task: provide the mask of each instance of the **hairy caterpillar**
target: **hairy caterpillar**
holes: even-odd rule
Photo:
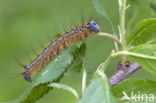
[[[37,71],[44,67],[49,61],[53,60],[54,56],[60,53],[60,51],[66,48],[71,44],[74,42],[79,41],[77,40],[82,40],[86,37],[87,37],[93,33],[97,33],[99,31],[99,27],[97,23],[96,22],[92,20],[87,23],[80,25],[68,32],[63,35],[54,41],[50,43],[48,47],[46,48],[45,49],[41,54],[28,65],[26,66],[24,66],[24,72],[22,74],[25,80],[29,82],[31,82],[32,81],[31,76],[31,74],[35,71]]]

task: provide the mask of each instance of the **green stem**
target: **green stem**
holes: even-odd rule
[[[98,74],[99,69],[100,71],[104,71],[110,62],[112,58],[113,53],[114,55],[114,51],[113,49],[111,53],[104,63],[102,63],[98,66],[97,70],[94,74],[93,77],[96,77]]]
[[[156,57],[148,55],[140,54],[126,51],[121,51],[116,53],[115,53],[111,55],[112,58],[120,55],[129,55],[137,57],[149,59],[156,60]]]
[[[125,50],[126,48],[125,34],[126,30],[125,29],[125,16],[126,8],[126,4],[127,0],[119,0],[119,5],[120,9],[119,7],[120,19],[120,32],[121,32],[120,36],[120,40],[122,44],[122,50]],[[121,62],[125,63],[124,62],[126,61],[126,57],[124,54],[121,58]]]
[[[86,86],[87,73],[85,67],[83,71],[82,84],[82,95],[84,93]]]
[[[112,35],[112,34],[101,32],[100,31],[97,35],[108,37],[112,39],[118,43],[119,44],[121,44],[120,40],[115,36]]]
[[[102,71],[104,71],[110,62],[112,58],[112,52],[110,56],[109,54],[109,56],[103,64],[102,62],[98,68]]]

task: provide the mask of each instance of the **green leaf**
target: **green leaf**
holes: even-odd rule
[[[92,0],[92,1],[94,5],[95,10],[96,8],[97,13],[101,14],[102,15],[107,19],[110,24],[112,28],[113,34],[116,35],[116,33],[113,25],[110,19],[102,5],[101,6],[100,0]]]
[[[80,43],[80,45],[76,46],[74,45],[63,51],[56,59],[51,62],[35,76],[33,81],[32,82],[28,87],[23,94],[13,101],[10,102],[13,103],[32,103],[43,96],[46,93],[52,88],[48,86],[49,84],[55,82],[59,82],[59,81],[63,75],[68,69],[72,64],[76,64],[76,63],[81,64],[80,62],[82,62],[80,59],[79,62],[76,62],[75,62],[76,58],[80,56],[84,56],[85,55],[86,45],[84,43]]]
[[[110,90],[110,86],[108,82],[108,80],[105,74],[104,73],[100,73],[99,77],[98,75],[95,79],[94,78],[84,92],[82,96],[82,97],[78,103],[116,103],[116,101],[112,94]]]
[[[120,100],[122,100],[120,99],[124,96],[123,93],[124,92],[129,96],[127,97],[131,97],[132,94],[130,93],[136,94],[140,93],[141,94],[147,94],[149,96],[151,94],[155,96],[156,94],[156,87],[155,89],[156,85],[156,81],[146,80],[142,80],[130,79],[126,79],[122,81],[119,83],[119,84],[112,88],[112,93],[113,91],[114,96]],[[138,103],[142,103],[144,102],[140,102]],[[125,101],[124,99],[123,101]],[[132,103],[134,103],[133,101]],[[148,103],[147,101],[146,103]],[[151,101],[150,103],[152,103]]]
[[[100,0],[92,0],[92,1],[97,12],[105,17],[106,17],[107,20],[109,20],[109,18],[105,10],[102,5],[101,6]]]
[[[142,21],[137,25],[131,35],[130,33],[128,36],[126,36],[127,45],[130,47],[130,46],[134,46],[146,43],[151,40],[151,39],[156,38],[156,28],[155,30],[156,26],[156,18],[152,18],[154,19],[146,19]]]
[[[131,59],[135,61],[141,65],[144,69],[151,73],[156,75],[156,44],[143,44],[145,45],[140,45],[135,47],[131,49],[130,50],[129,52],[135,53],[141,55],[139,56],[135,55],[131,55],[129,56],[130,58]]]
[[[154,18],[156,17],[156,13],[153,8],[152,4],[156,4],[153,2],[156,0],[128,0],[128,3],[127,4],[131,6],[127,9],[126,16],[126,31],[128,34],[132,32],[137,23],[144,19],[150,18]]]
[[[150,7],[152,8],[150,9],[154,9],[152,10],[156,12],[156,4],[152,3],[151,3]]]
[[[54,87],[66,90],[70,92],[78,99],[79,99],[78,92],[77,94],[76,90],[71,87],[69,87],[69,86],[58,83],[53,83],[48,86],[53,87]]]

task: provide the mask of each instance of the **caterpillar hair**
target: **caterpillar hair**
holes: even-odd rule
[[[29,82],[33,81],[32,80],[31,76],[33,72],[38,71],[46,65],[49,61],[53,60],[54,56],[58,55],[62,50],[66,48],[74,42],[79,41],[77,40],[82,40],[87,37],[91,35],[92,33],[96,33],[99,32],[99,27],[97,23],[93,20],[92,20],[88,22],[78,26],[75,28],[64,34],[57,39],[51,42],[47,48],[45,48],[45,50],[32,61],[29,65],[25,66],[24,67],[24,72],[22,73],[25,80]]]

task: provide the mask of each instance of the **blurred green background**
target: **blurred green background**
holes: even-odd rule
[[[101,31],[106,32],[112,33],[111,27],[106,19],[102,16],[96,13],[96,10],[95,10],[91,0],[0,0],[0,101],[8,101],[17,98],[26,88],[30,84],[23,80],[23,78],[20,74],[23,72],[23,68],[18,64],[15,58],[23,64],[26,65],[31,61],[28,59],[33,59],[37,56],[32,52],[35,51],[39,53],[43,50],[42,45],[46,46],[50,43],[49,38],[53,39],[56,33],[62,33],[71,29],[76,25],[82,24],[82,20],[87,21],[91,18],[96,19],[101,28]],[[87,80],[88,84],[92,75],[100,63],[104,62],[107,57],[112,49],[114,48],[112,40],[103,37],[93,36],[86,40],[87,48],[87,68],[88,76]],[[126,23],[127,32],[131,32],[134,27],[137,23],[143,19],[148,18],[156,17],[156,10],[150,6],[152,4],[156,4],[155,0],[129,0],[130,8],[127,10]],[[74,96],[66,91],[59,89],[54,88],[35,103],[73,103],[77,101]],[[102,0],[102,4],[106,10],[114,26],[117,33],[118,33],[118,5],[117,0]],[[67,72],[64,77],[60,82],[64,84],[69,85],[76,89],[80,95],[81,91],[81,77],[80,73],[76,72],[70,73]],[[139,78],[144,79],[144,78],[151,79],[156,78],[142,69],[132,75],[131,77]],[[108,77],[110,77],[116,69],[118,61],[118,58],[114,58],[106,71]]]

